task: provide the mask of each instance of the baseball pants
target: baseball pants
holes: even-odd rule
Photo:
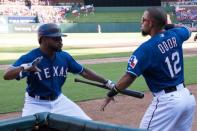
[[[152,102],[148,108],[140,124],[140,128],[142,128],[154,131],[191,131],[192,126],[192,122],[195,115],[196,102],[194,96],[190,93],[188,89],[181,86],[178,90],[173,92],[169,93],[160,92],[154,97]]]
[[[29,93],[26,93],[25,96],[25,101],[24,106],[22,112],[22,116],[32,115],[36,113],[43,112],[47,112],[64,115],[67,116],[75,117],[88,120],[91,120],[91,118],[85,114],[83,110],[76,104],[72,101],[62,94],[60,94],[58,98],[56,100],[52,101],[44,100],[40,100],[32,97],[27,94]]]

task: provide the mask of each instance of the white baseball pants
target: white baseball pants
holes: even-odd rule
[[[147,130],[156,131],[191,131],[192,126],[192,122],[195,114],[196,102],[194,96],[190,93],[188,89],[183,87],[179,87],[181,88],[176,88],[179,90],[169,93],[164,93],[164,91],[157,93],[152,102],[148,108],[140,124],[140,128],[149,129]]]
[[[55,100],[54,101],[42,100],[37,99],[30,96],[29,96],[27,92],[25,95],[25,101],[24,106],[22,112],[22,116],[32,115],[36,113],[44,112],[48,112],[52,113],[59,114],[67,116],[75,117],[88,120],[91,120],[91,118],[85,114],[81,108],[76,104],[72,101],[62,94]]]

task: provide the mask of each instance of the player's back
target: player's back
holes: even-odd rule
[[[159,91],[158,87],[159,88],[167,87],[177,85],[183,82],[184,82],[184,75],[183,58],[183,54],[182,45],[185,40],[189,38],[190,34],[186,28],[175,28],[164,32],[162,32],[154,36],[149,40],[142,45],[142,49],[146,52],[148,52],[147,61],[148,66],[144,72],[143,71],[143,75],[145,78],[147,83],[153,92],[155,92]]]

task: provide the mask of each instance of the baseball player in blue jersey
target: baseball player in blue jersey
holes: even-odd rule
[[[39,112],[48,112],[71,116],[89,120],[92,119],[86,115],[79,106],[62,94],[62,87],[65,82],[69,72],[74,74],[78,74],[87,79],[95,81],[106,84],[109,88],[113,86],[113,83],[109,80],[107,80],[90,70],[85,68],[74,60],[72,56],[66,52],[62,51],[61,49],[63,45],[61,36],[65,36],[61,32],[60,28],[55,24],[50,23],[48,24],[44,24],[39,27],[38,32],[38,39],[40,47],[32,50],[26,54],[22,56],[10,67],[5,71],[4,78],[6,80],[10,80],[15,79],[19,80],[25,77],[27,78],[27,85],[25,97],[25,101],[24,106],[22,112],[22,116],[32,115]]]
[[[146,9],[142,17],[141,24],[141,31],[143,36],[151,35],[150,39],[140,45],[133,53],[128,61],[128,65],[125,73],[115,85],[107,95],[106,99],[101,107],[101,110],[104,110],[107,105],[119,91],[124,89],[134,82],[134,80],[142,74],[150,90],[154,96],[152,102],[149,106],[140,124],[140,128],[155,131],[190,131],[192,126],[192,121],[194,116],[196,105],[195,98],[184,85],[184,74],[183,53],[182,44],[190,37],[191,33],[189,29],[185,27],[170,27],[172,28],[164,31],[164,27],[166,24],[166,13],[162,9],[153,7]]]

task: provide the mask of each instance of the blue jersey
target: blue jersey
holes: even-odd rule
[[[43,56],[43,58],[39,64],[38,63],[38,68],[42,71],[40,72],[24,72],[22,73],[23,77],[27,77],[27,86],[26,91],[31,94],[42,96],[46,96],[53,95],[58,96],[61,92],[61,88],[63,85],[67,77],[67,73],[70,72],[76,74],[80,73],[83,71],[83,67],[75,61],[72,57],[72,56],[65,52],[56,52],[54,59],[51,59],[41,52],[39,48],[37,48],[22,56],[12,65],[15,66],[19,66],[22,64],[31,62],[37,58],[41,56]]]
[[[182,43],[190,37],[191,33],[187,28],[183,27],[178,27],[180,28],[174,28],[158,34],[152,37],[147,41],[145,42],[137,49],[134,52],[131,56],[128,62],[127,71],[129,73],[139,76],[142,74],[149,88],[152,92],[157,92],[167,87],[171,86],[175,86],[183,82],[184,82],[184,75],[183,56]]]

